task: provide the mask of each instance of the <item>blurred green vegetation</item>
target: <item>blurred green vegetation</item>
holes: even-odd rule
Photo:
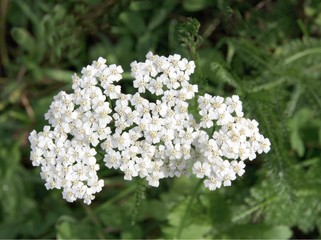
[[[0,238],[217,238],[320,238],[321,226],[321,56],[321,2],[317,0],[249,0],[149,0],[57,0],[53,1],[13,0],[0,0],[0,201]],[[139,180],[131,182],[124,181],[120,172],[106,170],[102,173],[106,183],[104,189],[90,206],[78,202],[70,204],[63,200],[58,190],[47,191],[39,175],[39,169],[33,168],[29,159],[29,145],[27,137],[32,129],[41,130],[45,122],[43,116],[54,96],[61,90],[69,91],[71,87],[71,75],[101,56],[124,67],[127,81],[122,87],[130,92],[129,64],[134,60],[142,60],[149,49],[160,55],[179,53],[197,62],[197,70],[191,81],[200,84],[200,91],[223,96],[240,95],[248,117],[257,119],[263,134],[271,140],[271,151],[248,163],[244,177],[234,182],[232,186],[211,192],[202,188],[194,177],[162,181],[159,188],[145,188]]]

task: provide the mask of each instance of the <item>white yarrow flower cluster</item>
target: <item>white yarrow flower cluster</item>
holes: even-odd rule
[[[106,153],[104,160],[108,168],[121,169],[125,174],[125,179],[130,180],[134,177],[146,178],[150,186],[158,187],[160,178],[179,176],[186,172],[190,166],[193,153],[192,143],[197,135],[196,130],[191,127],[192,116],[188,114],[188,105],[187,100],[192,99],[197,91],[197,86],[189,84],[188,80],[190,75],[194,70],[195,66],[194,62],[189,62],[185,59],[181,59],[181,56],[176,54],[167,58],[149,53],[145,62],[136,63],[136,61],[131,64],[133,81],[134,86],[139,91],[133,95],[125,95],[116,101],[115,112],[113,116],[115,120],[115,133],[102,145]],[[151,102],[140,94],[149,92],[158,96],[158,100]]]
[[[197,178],[204,178],[204,185],[211,190],[224,186],[229,186],[236,177],[244,175],[245,159],[253,160],[257,153],[268,152],[270,148],[270,141],[259,133],[258,122],[243,117],[242,104],[238,96],[224,98],[207,94],[198,98],[198,106],[201,120],[198,124],[188,110],[189,100],[193,99],[198,91],[198,86],[189,83],[190,75],[194,72],[195,64],[177,54],[167,57],[154,55],[149,51],[144,62],[131,62],[131,74],[134,79],[133,84],[138,91],[134,94],[123,94],[117,82],[121,80],[122,67],[114,65],[106,65],[106,60],[101,58],[81,70],[81,76],[73,75],[72,94],[61,92],[56,96],[45,116],[51,126],[45,126],[42,132],[32,131],[29,137],[31,144],[31,158],[33,165],[41,167],[41,176],[44,180],[47,189],[57,188],[63,190],[63,198],[70,202],[80,198],[89,205],[94,198],[94,194],[102,190],[104,182],[97,177],[99,166],[96,161],[96,150],[104,153],[104,163],[107,168],[120,169],[124,174],[124,180],[130,180],[134,177],[146,178],[149,185],[157,188],[160,179],[188,175],[192,172]],[[155,100],[151,101],[143,96],[147,93],[155,96]],[[211,130],[214,134],[208,135]]]
[[[236,95],[225,99],[218,96],[214,96],[206,95],[199,97],[198,101],[200,110],[199,112],[202,117],[200,122],[199,137],[195,146],[199,153],[199,158],[193,166],[193,173],[199,178],[205,178],[204,185],[211,190],[224,186],[230,186],[232,181],[238,176],[243,176],[245,166],[244,161],[247,159],[252,160],[256,158],[256,153],[268,152],[270,149],[270,141],[259,133],[258,124],[257,120],[251,120],[243,117],[242,103]],[[215,124],[215,130],[211,136],[207,134],[206,130],[212,127]]]
[[[72,77],[73,82],[72,87],[75,92],[68,94],[62,91],[56,96],[45,116],[51,126],[45,126],[42,132],[32,131],[29,137],[31,145],[31,159],[34,166],[41,166],[41,176],[44,180],[47,189],[57,188],[62,189],[63,198],[72,203],[77,199],[83,199],[85,203],[90,204],[94,198],[94,194],[101,191],[105,181],[99,179],[97,173],[100,167],[96,162],[96,152],[95,147],[110,136],[111,130],[109,126],[112,120],[110,104],[107,100],[120,98],[120,86],[114,84],[121,79],[122,67],[114,65],[107,66],[104,58],[100,58],[91,65],[81,69],[82,77],[78,77],[75,73]]]

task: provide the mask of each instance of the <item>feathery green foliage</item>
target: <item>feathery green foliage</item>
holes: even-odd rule
[[[280,239],[299,238],[320,238],[321,226],[321,135],[321,3],[316,1],[279,0],[275,1],[175,0],[156,1],[138,0],[103,1],[99,0],[65,1],[0,0],[0,200],[0,238],[7,238],[181,238],[276,238]],[[58,190],[47,191],[39,175],[39,170],[31,166],[27,136],[32,129],[40,130],[45,123],[43,117],[54,96],[61,90],[69,91],[71,87],[71,75],[100,56],[107,58],[108,62],[123,65],[125,72],[122,87],[125,91],[132,92],[129,63],[135,60],[141,60],[149,50],[161,55],[179,53],[196,62],[197,70],[190,81],[199,85],[199,94],[209,93],[226,97],[237,93],[243,102],[246,117],[255,119],[259,122],[262,133],[271,140],[271,151],[248,163],[245,175],[230,187],[219,189],[213,192],[207,190],[194,178],[182,178],[162,181],[159,188],[148,188],[141,181],[125,182],[119,172],[105,169],[100,172],[105,181],[105,187],[89,207],[78,202],[71,204],[66,203]],[[196,115],[196,102],[191,102],[189,110]]]

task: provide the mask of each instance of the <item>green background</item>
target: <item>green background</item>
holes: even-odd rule
[[[0,220],[0,238],[234,238],[320,238],[321,220],[321,54],[321,3],[317,0],[283,0],[273,1],[217,0],[142,0],[138,1],[118,0],[65,0],[48,1],[20,0],[0,0]],[[125,70],[123,88],[125,92],[133,91],[128,65],[135,60],[142,61],[149,50],[159,55],[180,54],[196,62],[197,70],[190,81],[200,85],[200,94],[208,93],[225,97],[238,94],[243,102],[246,117],[257,119],[261,132],[271,140],[271,151],[248,163],[244,177],[233,182],[232,186],[211,192],[198,183],[195,177],[163,180],[158,188],[145,187],[144,181],[125,181],[119,171],[103,170],[101,175],[105,180],[105,186],[90,206],[85,205],[80,202],[68,203],[63,200],[59,190],[47,191],[39,175],[39,169],[32,167],[29,157],[30,149],[27,137],[33,129],[40,130],[46,123],[43,116],[52,101],[52,97],[62,90],[71,91],[71,75],[102,55],[110,63],[122,65]]]

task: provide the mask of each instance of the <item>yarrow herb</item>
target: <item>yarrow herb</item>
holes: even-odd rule
[[[55,97],[45,117],[50,125],[44,127],[43,131],[38,133],[34,130],[30,133],[29,140],[31,144],[31,159],[33,166],[41,166],[41,175],[47,189],[62,189],[63,198],[70,202],[81,199],[88,205],[102,189],[104,181],[98,177],[97,172],[100,168],[96,160],[97,149],[104,151],[104,163],[107,168],[120,169],[124,174],[124,180],[130,180],[134,177],[145,178],[150,186],[159,187],[159,179],[193,174],[198,178],[204,179],[204,186],[211,190],[231,185],[231,181],[244,174],[245,159],[254,160],[257,154],[270,151],[270,141],[258,132],[258,121],[245,118],[242,109],[242,103],[237,95],[225,98],[206,94],[197,98],[200,119],[199,123],[188,110],[189,100],[194,99],[199,87],[189,83],[190,75],[194,72],[195,63],[175,54],[167,57],[155,55],[149,52],[145,62],[131,62],[131,74],[134,79],[133,84],[138,91],[134,94],[123,94],[118,83],[122,78],[123,68],[116,65],[106,65],[106,60],[101,58],[81,70],[81,76],[73,75],[72,93],[61,92]],[[151,101],[142,96],[146,91],[158,97],[156,101]]]

